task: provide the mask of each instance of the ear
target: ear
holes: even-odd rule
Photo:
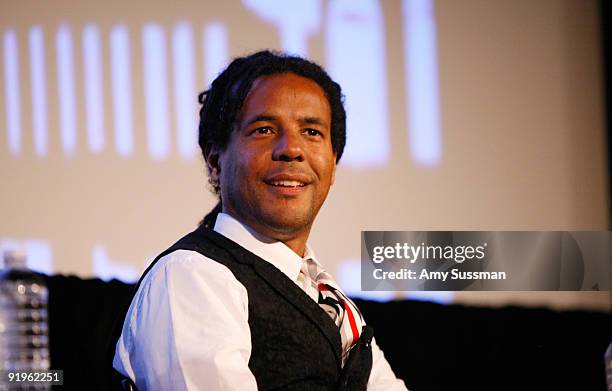
[[[220,174],[221,169],[220,160],[220,155],[217,147],[216,147],[210,143],[208,143],[205,148],[204,153],[205,160],[207,165],[209,175],[212,180],[218,182]]]
[[[331,181],[330,185],[333,185],[335,181],[335,174],[337,165],[336,160],[336,153],[334,153],[334,157],[332,170]]]

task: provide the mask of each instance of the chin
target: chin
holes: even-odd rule
[[[276,210],[267,212],[260,221],[264,226],[270,227],[273,231],[290,233],[295,232],[300,232],[311,226],[314,219],[314,217],[310,218],[310,214],[304,213],[290,213],[286,210]]]

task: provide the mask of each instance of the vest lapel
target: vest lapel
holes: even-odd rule
[[[318,328],[328,341],[334,352],[339,368],[341,367],[341,341],[339,329],[329,316],[328,314],[292,281],[283,273],[270,263],[266,261],[234,242],[222,235],[212,230],[206,229],[200,229],[195,232],[202,233],[206,237],[227,250],[237,262],[244,263],[252,265],[256,273],[263,279],[282,297],[288,301],[309,319]]]

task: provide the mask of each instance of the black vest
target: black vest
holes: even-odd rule
[[[158,256],[144,272],[134,291],[136,292],[144,276],[161,257],[179,249],[195,251],[226,266],[246,289],[248,294],[249,323],[252,346],[249,367],[255,377],[259,390],[365,390],[372,366],[371,342],[373,329],[366,325],[359,340],[353,345],[346,363],[341,368],[341,340],[339,330],[328,314],[280,270],[234,242],[212,230],[201,227],[180,240]],[[114,331],[112,348],[120,336],[122,321]]]

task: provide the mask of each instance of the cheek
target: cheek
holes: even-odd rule
[[[233,187],[238,187],[251,186],[253,181],[256,179],[258,166],[257,159],[257,155],[249,151],[242,150],[232,155],[232,161],[227,166],[229,168],[226,173],[228,177],[227,180],[236,182]]]
[[[335,178],[335,160],[332,158],[326,156],[326,154],[317,154],[313,162],[314,167],[315,166],[321,180],[330,182],[331,185]]]

